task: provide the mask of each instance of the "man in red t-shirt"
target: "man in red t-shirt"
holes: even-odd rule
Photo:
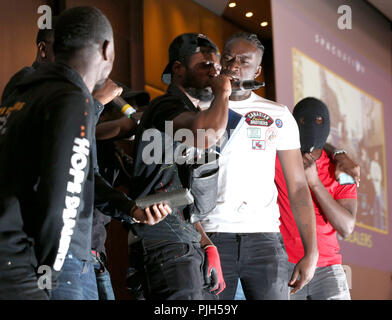
[[[316,219],[317,238],[319,257],[314,278],[301,290],[291,295],[291,300],[301,300],[305,299],[320,300],[334,299],[349,300],[350,295],[345,274],[341,264],[342,259],[336,233],[337,231],[342,237],[346,237],[352,233],[355,225],[357,206],[357,195],[356,184],[341,185],[335,178],[335,165],[327,155],[323,148],[330,130],[329,113],[327,107],[320,100],[313,98],[305,98],[296,105],[293,111],[293,115],[299,127],[301,146],[306,176],[314,204]],[[280,219],[281,223],[280,228],[289,259],[290,267],[289,274],[292,274],[295,264],[304,256],[304,251],[296,223],[291,210],[284,177],[278,158],[276,158],[276,167],[275,180],[278,190],[278,202],[281,215]]]

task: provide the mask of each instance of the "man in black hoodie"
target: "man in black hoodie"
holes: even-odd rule
[[[100,11],[94,8],[81,7],[67,10],[59,18],[56,24],[54,51],[57,61],[52,64],[43,64],[16,84],[15,89],[2,103],[0,110],[0,299],[48,299],[50,289],[55,289],[55,283],[66,260],[74,259],[79,262],[88,283],[89,274],[94,276],[91,262],[91,233],[94,192],[93,153],[90,148],[95,131],[93,99],[90,92],[104,84],[112,68],[114,57],[113,34],[110,23]],[[168,212],[164,207],[153,207],[154,215],[148,210],[143,211],[132,204],[129,216],[123,218],[152,224],[163,219]],[[80,298],[85,299],[97,295],[87,287]]]

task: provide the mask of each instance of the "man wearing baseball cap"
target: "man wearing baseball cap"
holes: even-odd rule
[[[198,147],[199,153],[213,145],[220,139],[228,120],[228,102],[231,91],[230,77],[220,73],[219,54],[217,46],[204,35],[195,33],[186,33],[175,38],[169,47],[169,61],[162,75],[162,81],[169,85],[166,94],[153,100],[143,115],[135,139],[135,160],[133,176],[133,190],[132,195],[136,198],[150,194],[173,191],[188,185],[188,167],[179,163],[175,157],[178,146],[184,146],[182,142],[172,138],[186,130],[193,133],[193,138],[185,140],[185,151],[179,157]],[[210,292],[218,294],[225,288],[218,251],[205,234],[199,222],[191,223],[188,214],[189,206],[182,206],[173,210],[163,223],[146,228],[141,224],[135,224],[131,226],[134,232],[141,240],[130,245],[130,259],[136,263],[136,267],[142,275],[143,290],[146,299],[165,299],[198,300],[213,297],[204,289],[208,287]],[[188,94],[189,89],[201,92],[210,92],[215,96],[208,110],[202,111],[198,107],[198,100],[193,98]],[[150,131],[159,136],[160,147],[154,148],[152,158],[149,151],[151,143],[147,136]],[[201,136],[197,139],[199,129],[209,130]],[[172,135],[164,134],[168,127],[172,128]],[[176,159],[174,162],[166,159]]]

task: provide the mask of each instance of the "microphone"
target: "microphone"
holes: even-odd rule
[[[241,81],[235,81],[231,83],[232,89],[232,91],[241,91],[252,90],[256,90],[266,85],[264,84],[266,83],[253,80],[245,80]]]
[[[112,103],[119,109],[120,109],[123,114],[129,117],[134,113],[136,113],[136,109],[134,108],[129,104],[122,98],[119,95],[112,100]]]

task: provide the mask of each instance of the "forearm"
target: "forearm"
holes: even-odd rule
[[[313,204],[310,195],[309,188],[305,185],[300,187],[296,191],[289,193],[290,203],[294,218],[296,222],[299,233],[304,247],[305,255],[318,254],[317,244],[316,225],[314,210]]]
[[[220,138],[223,134],[226,128],[228,119],[228,109],[229,97],[225,95],[217,95],[214,99],[210,107],[206,110],[199,112],[195,118],[192,127],[192,131],[196,137],[199,129],[205,130],[204,134],[205,138],[205,144],[207,147],[212,145],[216,143]]]
[[[209,238],[206,234],[200,222],[197,222],[193,224],[196,229],[201,235],[200,246],[203,248],[209,245],[213,245],[212,241]]]
[[[351,212],[344,207],[335,200],[321,182],[310,186],[318,202],[323,213],[331,224],[335,229],[341,236],[346,237],[351,234],[354,228],[355,224],[355,218]]]
[[[115,219],[129,223],[133,223],[131,215],[131,208],[136,204],[123,193],[117,190],[113,189],[105,179],[96,173],[95,175],[94,196],[95,194],[94,204],[96,208],[100,210],[103,214],[107,215]]]
[[[328,143],[325,143],[323,150],[324,148],[324,150],[327,154],[329,158],[332,158],[333,157],[333,153],[337,150],[334,146]]]
[[[103,122],[97,125],[96,130],[96,140],[106,140],[114,138],[119,138],[117,139],[125,138],[133,134],[137,126],[135,120],[124,117],[116,120]]]
[[[288,195],[291,207],[302,241],[304,247],[305,253],[310,255],[315,254],[317,257],[317,247],[316,226],[313,202],[311,198],[309,188],[307,184],[301,155],[299,149],[293,150],[278,151],[279,157],[286,182]]]

